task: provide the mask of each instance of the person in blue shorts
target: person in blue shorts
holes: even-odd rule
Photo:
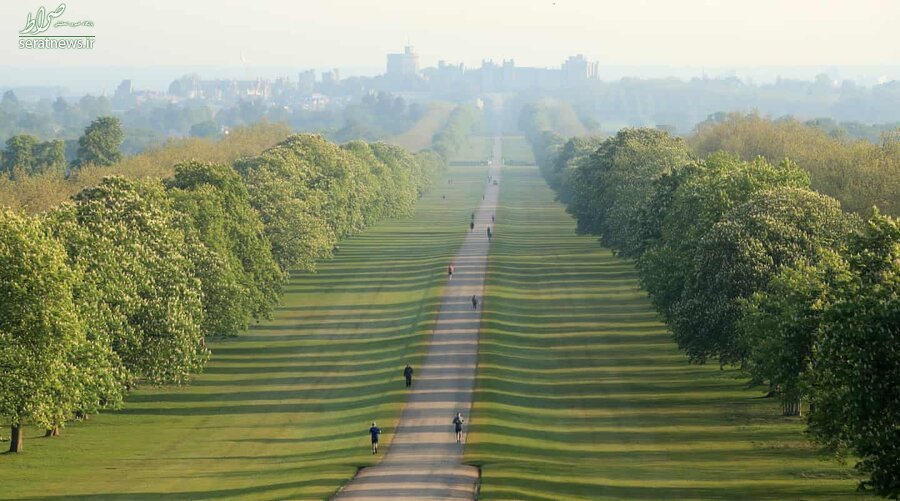
[[[378,447],[379,435],[381,433],[381,429],[376,426],[376,422],[373,421],[369,430],[370,436],[371,434],[372,452],[373,454],[377,454]]]

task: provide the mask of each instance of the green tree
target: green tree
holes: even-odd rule
[[[638,239],[641,210],[648,202],[652,194],[655,181],[674,167],[686,163],[689,159],[686,147],[681,140],[656,129],[623,129],[615,136],[604,141],[599,147],[573,174],[572,185],[571,211],[577,218],[579,231],[600,235],[604,244],[627,256],[636,257],[639,246]]]
[[[900,221],[876,212],[861,231],[851,236],[846,257],[852,277],[837,283],[834,298],[823,313],[821,335],[814,345],[814,360],[811,372],[811,403],[809,419],[810,428],[816,438],[835,451],[849,450],[860,460],[856,468],[870,476],[861,486],[871,486],[881,495],[894,498],[900,497],[900,386],[900,310]]]
[[[698,245],[713,226],[732,208],[744,203],[757,193],[779,187],[808,188],[808,176],[788,161],[775,167],[761,158],[748,163],[726,154],[715,154],[689,168],[682,169],[678,175],[655,185],[665,193],[650,196],[650,204],[665,201],[668,205],[655,207],[654,212],[662,218],[656,222],[642,220],[641,225],[649,227],[641,230],[641,236],[655,233],[659,236],[649,244],[642,244],[646,250],[636,259],[641,281],[657,308],[670,321],[672,317],[672,308],[680,298],[690,276],[694,274]]]
[[[44,173],[64,173],[66,169],[65,148],[65,142],[61,140],[52,140],[36,144],[34,149],[35,157],[35,166],[31,174]]]
[[[833,301],[834,284],[846,282],[850,276],[849,265],[838,253],[830,249],[823,249],[820,260],[812,262],[802,259],[792,267],[786,267],[776,274],[764,289],[756,292],[744,302],[740,327],[741,334],[746,341],[750,353],[745,368],[754,384],[769,384],[776,392],[781,401],[784,415],[802,415],[802,402],[808,400],[810,393],[810,380],[814,355],[813,347],[820,337],[824,310]]]
[[[283,274],[271,255],[271,248],[258,213],[251,207],[249,194],[239,174],[229,166],[189,162],[175,166],[175,177],[166,181],[168,195],[173,201],[173,207],[183,215],[182,226],[186,234],[195,234],[207,251],[197,253],[193,258],[204,286],[205,334],[234,335],[246,328],[250,319],[268,316],[279,297]]]
[[[204,320],[201,285],[190,256],[198,245],[185,235],[159,183],[149,182],[138,183],[115,177],[103,178],[98,186],[85,189],[75,196],[74,205],[62,206],[51,215],[55,231],[66,245],[72,267],[84,275],[76,288],[76,299],[93,330],[93,337],[112,347],[125,371],[122,384],[131,385],[133,381],[144,380],[155,384],[182,383],[203,367],[208,355],[201,329]]]
[[[207,120],[193,124],[190,128],[190,135],[194,137],[209,138],[215,138],[219,136],[219,125],[213,120]]]
[[[22,451],[24,437],[22,427],[29,422],[48,428],[56,426],[72,412],[76,402],[67,383],[74,379],[73,372],[77,370],[71,363],[70,353],[83,335],[72,296],[73,273],[67,264],[65,251],[47,233],[38,220],[21,216],[3,210],[0,214],[0,293],[0,414],[12,427],[11,453]]]
[[[817,261],[825,248],[840,248],[854,221],[843,212],[835,199],[800,188],[780,187],[755,194],[746,202],[729,211],[701,237],[694,249],[692,272],[688,275],[680,298],[673,306],[671,327],[673,335],[681,348],[694,360],[702,361],[715,356],[722,363],[741,363],[747,358],[750,347],[737,328],[740,321],[742,300],[765,288],[771,278],[783,268],[792,266],[800,260]]]
[[[548,184],[557,194],[557,199],[568,207],[573,201],[579,188],[578,177],[582,167],[599,147],[603,140],[600,136],[574,137],[567,141],[550,160],[546,161],[544,166],[540,166],[543,175]],[[553,135],[545,136],[551,148],[556,148],[556,139]],[[542,156],[547,156],[546,151]]]
[[[84,133],[78,141],[78,148],[76,164],[79,166],[88,165],[106,166],[114,164],[121,159],[120,146],[124,140],[124,136],[120,120],[116,117],[104,116],[96,119],[85,129]]]
[[[2,163],[0,163],[0,172],[4,172],[13,177],[15,169],[20,169],[26,173],[31,173],[37,161],[35,157],[35,148],[38,144],[37,137],[30,135],[24,134],[10,137],[6,142],[6,146],[2,153]]]

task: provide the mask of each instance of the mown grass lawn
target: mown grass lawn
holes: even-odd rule
[[[483,467],[482,499],[556,500],[569,499],[829,499],[858,496],[850,468],[820,457],[804,437],[801,419],[781,417],[778,403],[764,398],[762,388],[747,389],[746,381],[734,370],[721,371],[718,367],[689,365],[656,317],[630,263],[614,257],[592,237],[574,235],[574,224],[533,167],[505,167],[484,303],[477,384],[465,460]]]
[[[445,125],[448,118],[454,107],[450,103],[438,102],[428,104],[428,108],[420,119],[409,129],[387,140],[387,142],[398,145],[413,152],[428,148],[431,144],[433,136],[437,132]]]
[[[534,163],[534,157],[530,144],[524,136],[504,136],[502,140],[503,156],[505,162],[518,164],[527,163]]]
[[[493,136],[473,135],[468,138],[467,145],[451,158],[451,162],[485,162],[491,157],[493,144]]]
[[[229,498],[266,499],[320,499],[328,497],[361,466],[376,463],[370,452],[367,432],[370,421],[377,420],[389,440],[406,396],[401,372],[405,363],[421,364],[445,278],[445,268],[464,238],[472,209],[481,199],[485,169],[477,166],[451,169],[452,185],[443,180],[419,204],[413,218],[385,222],[345,242],[334,260],[321,264],[318,274],[295,274],[286,287],[286,294],[272,321],[263,322],[237,338],[212,342],[213,358],[203,374],[184,388],[148,388],[132,393],[122,411],[102,414],[63,429],[61,437],[46,440],[36,428],[28,428],[24,453],[0,456],[0,498],[61,499],[141,499],[149,497],[189,499]]]

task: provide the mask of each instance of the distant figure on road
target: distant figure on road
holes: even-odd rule
[[[403,372],[406,382],[406,386],[407,388],[411,387],[412,381],[413,372],[414,372],[412,368],[409,364],[407,364]]]
[[[474,211],[471,215],[471,220],[474,221],[475,217]]]
[[[492,223],[496,222],[495,221],[495,214],[492,214]]]
[[[448,267],[448,280],[452,280],[454,271],[455,271],[455,268],[452,263]]]
[[[473,306],[473,310],[477,310],[478,302],[476,295],[473,295],[471,299],[472,304]]]
[[[453,423],[456,435],[456,442],[457,444],[461,443],[461,439],[462,431],[464,420],[460,413],[456,413],[458,414],[453,418],[452,424]]]
[[[470,222],[470,232],[474,231],[474,226],[475,226],[474,222]]]
[[[373,421],[369,430],[370,436],[371,434],[372,452],[373,454],[377,454],[379,435],[381,433],[381,429],[377,427],[376,422]]]
[[[487,235],[489,242],[492,238],[492,231],[490,227],[487,227]]]

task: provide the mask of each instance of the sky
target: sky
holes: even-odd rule
[[[386,53],[399,51],[409,40],[420,54],[422,66],[432,66],[440,59],[478,67],[483,59],[514,59],[518,66],[557,67],[569,55],[581,53],[603,65],[711,68],[755,66],[837,66],[900,67],[900,0],[460,0],[444,1],[418,0],[238,1],[220,0],[70,0],[60,20],[91,20],[94,28],[53,28],[43,34],[70,34],[81,30],[96,36],[93,50],[52,50],[20,49],[16,40],[29,12],[58,7],[58,0],[2,0],[0,6],[0,84],[27,83],[31,72],[36,84],[43,79],[41,69],[79,69],[124,67],[149,69],[165,67],[238,68],[252,74],[254,68],[344,68],[346,74],[383,72]]]

